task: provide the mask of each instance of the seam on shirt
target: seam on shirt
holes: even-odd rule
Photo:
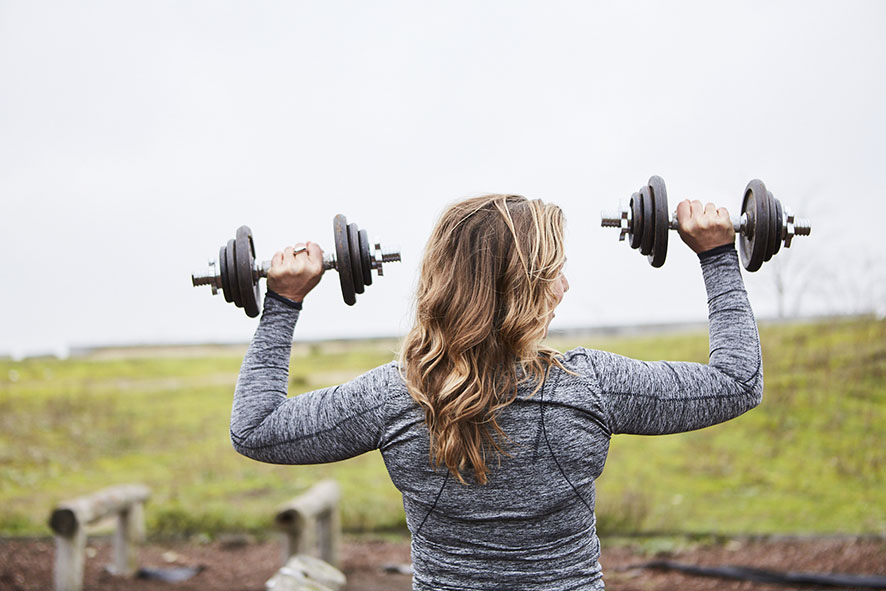
[[[610,440],[614,432],[612,428],[613,421],[610,410],[608,408],[606,402],[606,397],[602,395],[603,389],[600,380],[600,373],[592,356],[586,354],[586,357],[594,373],[594,377],[600,390],[601,394],[597,396],[600,406],[603,411],[607,425],[606,425],[610,438]]]
[[[587,408],[583,408],[579,405],[563,403],[564,402],[546,401],[544,403],[546,407],[564,409],[576,413],[580,413],[583,419],[592,422],[603,430],[603,434],[609,439],[611,439],[611,432],[604,419],[597,413]],[[539,425],[539,431],[538,438],[542,437],[541,428]]]
[[[583,357],[587,363],[589,363],[594,374],[593,376],[588,376],[578,372],[577,376],[588,391],[592,399],[592,403],[596,403],[602,413],[601,415],[588,409],[581,409],[581,411],[589,416],[593,422],[602,428],[609,439],[612,437],[612,430],[610,426],[611,420],[600,395],[589,383],[593,379],[601,393],[602,391],[599,381],[599,374],[592,358],[587,349],[583,347],[572,350],[563,356],[564,360],[570,362],[577,357]]]
[[[594,512],[586,500],[582,496],[566,474],[559,462],[552,448],[547,434],[544,417],[545,415],[545,406],[544,395],[545,389],[543,384],[541,391],[540,409],[542,429],[546,443],[550,453],[562,476],[570,486],[575,494],[587,508],[593,518],[595,518]],[[555,391],[559,381],[559,375],[555,377],[555,381],[552,387],[552,391]]]
[[[632,392],[609,392],[608,394],[613,396],[645,398],[658,400],[662,402],[679,402],[699,400],[720,399],[738,397],[750,393],[742,389],[742,392],[736,393],[729,393],[721,395],[715,395],[693,396],[677,398],[661,398],[661,396],[654,394],[647,394]]]
[[[381,423],[382,423],[380,432],[377,441],[377,449],[381,450],[385,444],[385,438],[388,428],[388,420],[387,409],[389,400],[393,389],[390,378],[390,372],[386,372],[385,377],[385,391],[382,399],[381,406],[383,407],[381,411],[382,418]],[[386,367],[390,366],[394,362],[389,362]]]
[[[663,361],[662,364],[665,367],[672,373],[675,381],[678,388],[682,390],[682,380],[676,370],[673,366],[671,362],[667,361]]]
[[[443,482],[433,503],[427,512],[421,523],[417,529],[415,534],[419,534],[424,524],[427,520],[430,515],[436,507],[440,497],[445,487],[451,472],[447,469],[445,477]]]
[[[728,350],[731,348],[724,346],[720,347],[716,347],[710,350],[709,353],[709,361],[713,354],[721,350]]]
[[[256,446],[241,445],[244,449],[255,450],[273,448],[278,446],[285,445],[313,438],[336,429],[343,424],[373,411],[384,405],[383,401],[382,403],[345,418],[330,427],[303,436],[279,441],[271,444]],[[232,430],[232,436],[234,435]]]
[[[241,375],[243,373],[259,372],[267,370],[272,370],[283,371],[288,374],[288,366],[268,364],[262,365],[257,365],[245,368],[245,371],[241,371]]]
[[[743,379],[726,371],[725,369],[717,367],[715,369],[735,382],[743,387],[743,391],[747,394],[750,394],[753,389],[751,382],[755,382],[759,380],[761,374],[760,370],[762,363],[762,359],[758,357],[757,366],[755,369],[747,379]]]

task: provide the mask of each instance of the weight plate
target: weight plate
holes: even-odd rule
[[[768,238],[768,234],[770,223],[768,212],[768,200],[766,188],[762,181],[755,179],[747,184],[742,203],[742,213],[746,215],[748,222],[746,232],[741,234],[740,243],[740,252],[743,265],[747,271],[753,272],[759,269],[762,263]]]
[[[348,240],[352,269],[352,276],[354,283],[354,289],[357,294],[362,294],[364,291],[364,287],[361,255],[359,245],[359,230],[355,222],[348,224]]]
[[[630,206],[632,218],[630,230],[628,233],[628,237],[631,248],[636,249],[640,247],[642,235],[642,214],[641,199],[639,193],[634,192],[631,197]]]
[[[769,232],[771,228],[772,224],[770,219],[766,229],[765,234],[760,234],[762,238],[765,235],[766,241],[764,245],[763,254],[763,262],[766,262],[768,259],[771,236]],[[766,201],[768,207],[769,202],[768,191],[764,193],[765,197],[764,201]]]
[[[776,237],[775,248],[773,254],[776,254],[779,250],[783,241],[784,218],[782,206],[778,199],[774,199],[776,210]]]
[[[233,300],[228,282],[226,246],[221,246],[219,252],[218,262],[219,268],[219,273],[221,278],[222,290],[225,301],[232,302]]]
[[[769,231],[767,235],[767,242],[766,253],[764,257],[764,262],[768,262],[776,251],[777,229],[777,209],[775,204],[775,200],[771,192],[767,191],[767,196],[769,215]]]
[[[232,302],[238,307],[243,307],[239,289],[239,283],[237,277],[237,269],[235,255],[235,239],[230,239],[227,244],[226,249],[226,266],[229,289],[231,293]]]
[[[334,219],[334,238],[336,253],[336,259],[342,294],[345,304],[352,305],[356,302],[350,255],[347,221],[345,215],[337,214]]]
[[[359,239],[360,257],[364,284],[368,286],[372,284],[370,243],[369,242],[367,230],[361,229],[359,232]]]
[[[668,208],[666,188],[663,179],[657,176],[652,176],[649,180],[649,185],[652,195],[654,211],[654,236],[653,249],[652,253],[648,256],[648,260],[652,266],[657,268],[663,265],[666,258],[668,243]]]
[[[641,232],[642,230],[640,249],[641,254],[646,255],[651,255],[654,237],[654,211],[653,202],[649,186],[643,186],[639,191],[641,202]]]
[[[254,262],[255,258],[254,251],[254,246],[250,229],[246,226],[242,226],[237,230],[235,252],[237,275],[237,281],[244,310],[249,317],[256,317],[259,313],[258,303],[260,296],[258,282],[254,280],[253,275]]]

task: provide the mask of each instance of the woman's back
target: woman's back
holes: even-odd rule
[[[420,287],[416,325],[405,341],[402,361],[379,367],[345,384],[288,398],[288,360],[302,296],[319,280],[321,253],[315,247],[306,266],[277,254],[269,278],[269,290],[277,268],[287,292],[265,300],[265,310],[240,372],[231,420],[231,439],[239,453],[265,462],[295,464],[331,462],[380,448],[394,484],[401,490],[413,543],[414,587],[421,590],[529,589],[533,590],[602,589],[594,514],[594,481],[602,471],[612,433],[663,434],[701,428],[733,418],[759,403],[762,395],[762,362],[756,326],[742,281],[734,245],[722,242],[733,235],[727,212],[693,212],[690,221],[708,229],[688,234],[699,257],[708,297],[711,354],[709,364],[639,361],[581,347],[562,356],[539,344],[568,284],[562,276],[562,221],[558,210],[517,198],[494,196],[453,206],[435,232]],[[457,255],[464,262],[457,282],[450,263]],[[510,222],[493,232],[487,222],[501,219]],[[677,211],[685,219],[688,206],[682,202]]]
[[[515,589],[529,582],[532,589],[584,589],[600,577],[599,548],[594,525],[594,480],[601,473],[610,442],[604,419],[586,385],[577,385],[575,376],[569,376],[569,387],[554,378],[563,370],[553,368],[544,389],[532,396],[533,386],[522,386],[516,400],[499,412],[499,424],[508,437],[503,447],[507,455],[492,460],[486,484],[461,484],[443,468],[434,469],[429,462],[429,440],[423,413],[408,394],[393,364],[379,369],[390,373],[391,387],[381,450],[392,481],[401,492],[413,543],[412,551],[416,589]]]

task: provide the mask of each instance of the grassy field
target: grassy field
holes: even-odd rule
[[[337,478],[344,490],[343,524],[350,531],[400,530],[405,525],[399,494],[390,483],[378,452],[332,465],[301,467],[268,466],[240,457],[229,447],[228,428],[231,395],[243,349],[151,350],[137,355],[108,352],[67,360],[0,361],[0,535],[48,534],[46,520],[53,502],[120,482],[144,482],[155,491],[146,512],[150,533],[163,536],[239,531],[264,532],[276,505],[325,477]],[[647,532],[782,533],[886,533],[886,322],[865,319],[808,325],[762,326],[766,381],[764,405],[728,424],[697,432],[663,437],[614,436],[607,468],[599,481],[598,514],[601,531],[606,534]],[[395,341],[298,345],[293,352],[290,386],[294,394],[343,381],[393,358]],[[608,349],[637,358],[707,361],[706,333],[553,342],[562,350],[577,345]]]

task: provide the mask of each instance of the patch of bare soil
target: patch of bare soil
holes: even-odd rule
[[[265,582],[280,565],[280,545],[276,542],[237,544],[214,543],[202,544],[178,542],[148,544],[138,549],[141,566],[164,568],[201,565],[205,568],[190,580],[177,583],[119,578],[108,573],[103,566],[110,562],[110,542],[99,538],[89,543],[84,589],[99,591],[197,591],[263,591]],[[886,541],[865,539],[814,539],[806,540],[733,541],[723,545],[700,547],[678,552],[659,553],[654,557],[707,566],[739,565],[778,570],[877,574],[886,575]],[[773,585],[699,577],[630,567],[653,558],[628,547],[604,548],[602,562],[608,591],[663,591],[744,590],[767,591],[785,588]],[[395,541],[348,540],[342,550],[342,567],[348,577],[347,591],[407,591],[411,589],[411,576],[402,574],[388,574],[382,571],[383,565],[409,563],[409,540]],[[27,591],[52,589],[53,540],[0,540],[0,591]]]
[[[629,547],[604,548],[601,560],[605,577],[607,590],[620,591],[670,591],[674,590],[703,591],[711,590],[738,591],[742,590],[769,591],[791,589],[818,589],[822,587],[774,585],[695,576],[674,572],[629,568],[654,559],[663,559],[703,566],[741,566],[781,571],[886,575],[886,540],[856,539],[825,539],[789,540],[732,541],[722,545],[707,546],[679,552],[658,553],[654,557],[641,555]]]

